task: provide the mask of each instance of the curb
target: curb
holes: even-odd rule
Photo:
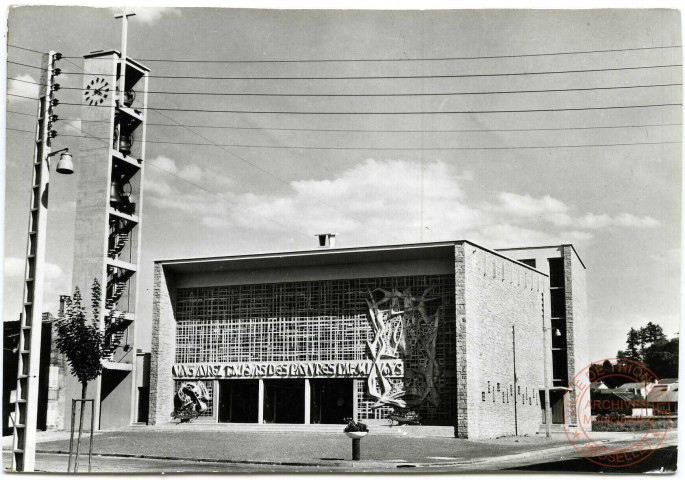
[[[479,465],[495,461],[504,461],[516,459],[524,459],[542,454],[545,454],[563,451],[574,448],[570,445],[565,445],[550,448],[513,454],[484,458],[468,461],[449,462],[439,463],[407,463],[397,465],[397,468],[430,467],[460,466],[469,465]],[[594,442],[600,444],[607,443],[603,441],[601,442]]]
[[[293,466],[316,467],[337,466],[341,466],[341,463],[316,463],[310,462],[268,461],[237,460],[225,459],[192,458],[139,454],[125,454],[103,453],[92,453],[92,457],[130,458],[143,459],[177,461],[184,461],[204,463],[242,464]],[[35,453],[48,454],[55,454],[68,455],[69,451],[57,450],[43,450],[37,449]]]

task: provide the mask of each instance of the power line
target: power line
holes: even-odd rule
[[[574,127],[523,128],[463,129],[424,129],[420,130],[412,129],[347,129],[323,128],[319,129],[313,128],[290,128],[268,127],[225,126],[209,125],[189,125],[147,122],[146,126],[185,128],[183,127],[236,130],[246,130],[293,131],[326,132],[365,133],[411,133],[415,134],[434,133],[466,133],[513,132],[558,131],[575,131],[632,128],[665,127],[684,125],[681,123],[642,124]],[[61,118],[60,121],[78,121],[90,123],[110,123],[107,121],[89,120],[74,118]],[[7,113],[34,117],[37,114],[8,110]]]
[[[239,208],[250,211],[252,213],[264,219],[307,238],[312,236],[263,215],[249,208],[241,206],[238,202],[231,201],[219,194],[184,178],[151,162],[146,162],[151,166],[170,175],[203,191],[218,198],[227,204],[231,204]]]
[[[230,155],[274,178],[285,185],[291,187],[290,183],[270,172],[249,161],[241,156],[223,147],[217,146]],[[367,227],[375,230],[383,234],[387,234],[387,232],[381,230],[371,225],[367,225],[362,221],[330,204],[326,203],[321,199],[305,192],[302,193],[305,195],[315,199],[330,208],[335,210]],[[198,136],[208,142],[213,143],[212,141],[187,127],[184,126],[185,129]],[[180,125],[176,120],[156,110],[152,110],[168,119]],[[72,62],[68,60],[66,60],[81,69],[84,73],[88,73],[83,68],[79,67]],[[72,126],[72,127],[85,133],[81,130]]]
[[[457,151],[466,150],[470,151],[475,150],[511,150],[534,149],[581,148],[652,145],[669,144],[679,144],[683,142],[679,141],[638,142],[630,143],[590,144],[574,144],[542,146],[522,146],[500,147],[323,147],[301,146],[280,146],[237,144],[200,143],[192,142],[175,142],[146,140],[146,143],[158,144],[223,147],[254,148],[277,149],[318,150],[363,150],[386,151]],[[7,129],[21,132],[34,133],[27,130],[21,130],[7,127]],[[82,136],[77,136],[60,134],[60,136],[83,138],[89,138]],[[89,135],[89,137],[102,141],[103,139]],[[87,134],[76,127],[67,124],[66,126],[77,129]]]
[[[151,166],[196,187],[197,188],[218,198],[225,203],[230,204],[242,209],[247,210],[256,215],[284,228],[299,234],[309,239],[310,235],[288,226],[282,223],[272,219],[248,207],[241,206],[239,203],[226,199],[225,197],[202,186],[179,176],[168,170],[156,165],[152,162],[149,161],[145,163]],[[88,136],[100,141],[105,145],[109,146],[107,142],[84,131],[72,125],[66,125],[77,130]]]
[[[248,148],[281,149],[314,150],[356,150],[389,151],[460,151],[464,150],[468,151],[481,150],[515,150],[538,149],[581,148],[594,148],[624,146],[659,145],[664,144],[681,144],[681,141],[638,142],[630,143],[590,144],[538,146],[487,147],[321,147],[299,146],[278,146],[235,144],[200,143],[188,142],[173,142],[146,140],[146,143],[159,144],[201,146]],[[24,130],[7,127],[7,130],[28,133],[35,133],[28,130]],[[77,135],[60,134],[59,136],[81,138],[88,138],[87,136]],[[98,137],[89,136],[97,140],[103,140]],[[87,133],[70,125],[65,125],[81,131]]]
[[[522,128],[464,129],[424,129],[420,130],[412,129],[343,129],[290,128],[268,127],[225,126],[209,125],[186,125],[176,124],[147,122],[147,126],[183,128],[185,126],[193,128],[223,129],[232,130],[247,130],[292,131],[329,132],[364,133],[411,133],[415,134],[434,133],[460,133],[515,132],[556,131],[572,131],[635,128],[682,126],[682,123],[643,124],[575,127]],[[78,121],[90,123],[110,123],[106,121],[90,120],[72,118],[62,118],[61,121]],[[36,113],[27,113],[8,110],[7,113],[15,114],[34,117]]]
[[[591,73],[611,71],[624,71],[663,68],[682,67],[682,64],[665,64],[663,65],[655,65],[631,67],[621,67],[571,70],[559,70],[528,72],[511,72],[480,74],[460,74],[438,75],[398,75],[382,76],[378,75],[360,76],[328,76],[308,77],[304,76],[294,77],[283,77],[230,76],[226,77],[200,76],[179,76],[157,75],[148,75],[148,78],[182,79],[205,80],[365,80],[388,79],[422,79],[445,78],[471,78],[513,76],[542,75],[580,73]],[[62,74],[75,75],[95,75],[103,77],[108,76],[117,76],[114,74],[106,74],[102,73],[94,74],[89,74],[85,72],[71,72],[63,71]],[[25,66],[42,70],[44,68],[16,62],[8,61],[8,63]]]
[[[677,48],[681,48],[680,44],[671,46],[660,46],[591,50],[581,51],[552,52],[542,53],[475,56],[447,57],[415,57],[409,58],[405,57],[389,58],[323,59],[287,59],[283,60],[253,59],[242,60],[238,59],[228,60],[205,59],[201,60],[195,59],[190,60],[184,59],[136,59],[136,61],[145,62],[188,63],[212,63],[227,64],[250,63],[313,63],[336,62],[393,62],[470,60],[485,59],[516,58],[570,55],[638,51]],[[67,56],[62,58],[80,59],[84,57],[72,56]]]
[[[409,111],[401,112],[393,111],[359,112],[319,111],[296,111],[274,110],[263,111],[249,110],[224,110],[192,109],[172,108],[154,107],[138,108],[137,110],[171,111],[182,112],[217,113],[254,114],[297,115],[430,115],[461,114],[484,114],[507,113],[527,113],[550,112],[573,111],[586,111],[643,108],[675,106],[682,106],[682,103],[664,103],[662,104],[627,105],[617,106],[585,107],[550,108],[546,109],[491,110],[461,110],[439,111]],[[26,99],[37,100],[37,98],[8,93],[7,95]],[[60,105],[82,106],[82,103],[59,102]],[[93,105],[89,108],[111,108],[111,105]]]
[[[182,79],[205,80],[366,80],[389,79],[422,79],[445,78],[469,78],[513,76],[541,75],[579,73],[634,70],[660,68],[678,67],[682,67],[682,64],[667,64],[663,65],[659,65],[632,67],[623,67],[590,69],[545,71],[533,72],[515,72],[483,74],[462,74],[440,75],[398,75],[382,76],[378,75],[360,76],[329,76],[307,77],[302,76],[296,77],[252,77],[244,76],[222,77],[200,76],[178,76],[156,75],[149,75],[148,78]],[[64,72],[62,73],[78,75],[80,72]],[[101,76],[114,76],[114,74],[98,74]]]
[[[419,93],[393,93],[349,94],[329,93],[325,94],[307,93],[240,93],[218,92],[189,92],[167,91],[148,91],[147,94],[186,95],[213,96],[254,96],[277,97],[401,97],[424,96],[458,96],[481,95],[510,94],[549,93],[585,91],[619,90],[624,89],[647,88],[666,87],[677,86],[682,87],[682,83],[669,83],[665,84],[655,84],[597,87],[554,89],[520,90],[489,91],[481,92],[441,92]],[[8,80],[37,85],[45,85],[38,82],[34,82],[25,80],[11,78]],[[60,90],[70,90],[85,91],[89,89],[78,87],[60,87]]]
[[[279,145],[237,144],[203,143],[193,142],[178,142],[147,140],[145,143],[158,144],[196,146],[219,147],[251,148],[294,150],[338,150],[347,151],[351,150],[358,151],[463,151],[486,150],[514,150],[537,149],[578,148],[604,147],[650,145],[667,144],[680,144],[680,141],[636,142],[632,143],[588,144],[570,144],[566,145],[534,146],[489,147],[398,147],[394,146],[372,147],[353,147],[325,146],[321,147],[292,145],[293,146]]]
[[[267,170],[253,163],[241,156],[225,148],[226,147],[213,142],[209,139],[185,126],[183,126],[185,129],[213,145],[217,147],[234,157],[273,178],[279,182],[289,187],[292,187],[290,183]],[[324,201],[319,197],[310,194],[306,192],[299,192],[304,195],[320,202],[324,205],[354,220],[367,227],[387,235],[388,233],[368,224],[352,215],[343,211],[336,207]],[[180,124],[174,119],[160,112],[156,112],[170,120]]]
[[[48,52],[44,52],[37,50],[32,49],[25,47],[14,45],[8,44],[8,47],[14,48],[18,49],[32,52],[44,55],[45,54]]]
[[[10,64],[32,68],[40,70],[46,70],[45,68],[38,66],[31,65],[13,61],[8,60],[7,63]]]

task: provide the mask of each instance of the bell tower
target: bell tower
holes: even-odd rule
[[[84,67],[81,114],[82,128],[86,135],[79,148],[78,185],[72,282],[82,293],[84,306],[91,306],[91,286],[96,278],[101,287],[99,326],[105,337],[107,358],[103,360],[102,376],[89,384],[87,398],[95,398],[94,412],[96,428],[109,428],[128,425],[134,420],[137,391],[135,379],[136,346],[135,339],[143,198],[142,193],[145,146],[145,123],[149,69],[128,57],[123,63],[120,52],[111,50],[95,52],[84,56]],[[71,398],[80,398],[80,387],[76,379],[69,376],[68,397],[65,402],[65,418],[70,418]],[[99,139],[101,143],[96,145],[92,137]]]

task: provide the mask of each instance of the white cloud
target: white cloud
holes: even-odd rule
[[[535,198],[528,195],[521,195],[507,192],[503,192],[499,195],[500,205],[502,210],[509,214],[523,216],[536,216],[563,213],[569,210],[569,207],[559,200],[547,195],[540,198]]]
[[[611,216],[607,214],[598,214],[588,213],[579,219],[578,224],[580,227],[588,229],[596,229],[612,227],[639,228],[654,228],[660,225],[659,221],[651,217],[640,217],[627,213]]]
[[[167,7],[136,7],[135,10],[136,16],[131,18],[131,22],[136,20],[146,24],[151,24],[155,22],[163,16],[167,16],[171,15],[179,17],[181,16],[181,11],[179,8]],[[121,8],[114,9],[111,9],[116,11],[116,13],[121,13]]]
[[[8,92],[11,96],[8,97],[10,103],[30,102],[34,99],[38,98],[39,92],[39,85],[37,85],[38,81],[28,74],[24,74],[9,80],[8,85]],[[20,95],[18,97],[12,95]],[[22,97],[30,97],[28,98],[20,98]]]
[[[651,226],[653,221],[628,214],[609,216],[602,223],[589,221],[593,214],[573,215],[574,207],[548,195],[540,197],[510,192],[496,193],[494,202],[472,201],[466,193],[473,174],[456,171],[444,162],[425,162],[422,173],[420,163],[399,160],[382,160],[368,159],[330,178],[297,180],[290,182],[291,192],[287,194],[232,193],[229,181],[222,184],[225,174],[209,172],[198,166],[188,166],[178,169],[176,161],[160,156],[154,163],[219,195],[224,201],[168,177],[156,176],[146,181],[153,205],[195,217],[200,225],[212,229],[237,228],[264,231],[282,231],[284,225],[308,235],[321,231],[330,231],[364,237],[365,241],[382,242],[410,242],[422,237],[424,241],[455,239],[470,239],[491,247],[518,245],[551,244],[589,241],[597,228]]]
[[[221,228],[230,225],[230,222],[225,218],[216,217],[212,216],[202,217],[202,224],[208,227],[213,228]]]
[[[150,161],[155,165],[161,169],[165,170],[171,173],[176,173],[178,170],[176,166],[175,161],[167,157],[160,156]]]
[[[179,176],[189,181],[194,182],[198,182],[202,180],[203,176],[203,170],[199,167],[195,165],[192,165],[185,167],[179,172]]]
[[[4,273],[5,277],[23,277],[25,270],[25,259],[18,257],[6,257],[4,260]],[[45,262],[44,279],[47,282],[52,282],[63,278],[65,272],[59,265],[49,262]]]
[[[587,213],[577,217],[571,214],[574,208],[557,199],[547,195],[537,198],[527,194],[523,195],[507,192],[501,192],[498,197],[499,203],[494,205],[486,204],[485,209],[502,214],[508,218],[517,217],[551,224],[556,227],[572,228],[576,238],[589,238],[589,234],[580,232],[579,230],[594,230],[614,227],[633,228],[654,228],[660,225],[659,221],[651,217],[640,217],[627,213],[622,213],[615,215]]]
[[[233,184],[232,180],[222,173],[218,173],[210,171],[196,164],[185,165],[179,168],[175,160],[164,156],[159,156],[149,162],[157,168],[179,177],[189,182],[197,184],[203,184],[207,182],[217,189],[221,190],[230,186]],[[152,187],[151,191],[156,191],[161,194],[168,194],[168,188],[161,188],[161,184]]]
[[[24,274],[25,268],[25,260],[21,258],[15,257],[6,257],[4,261],[4,273],[5,277],[20,277]]]

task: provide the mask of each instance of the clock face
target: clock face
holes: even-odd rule
[[[84,93],[84,101],[91,106],[101,105],[107,98],[110,91],[110,87],[108,83],[104,78],[96,77],[86,87]]]

